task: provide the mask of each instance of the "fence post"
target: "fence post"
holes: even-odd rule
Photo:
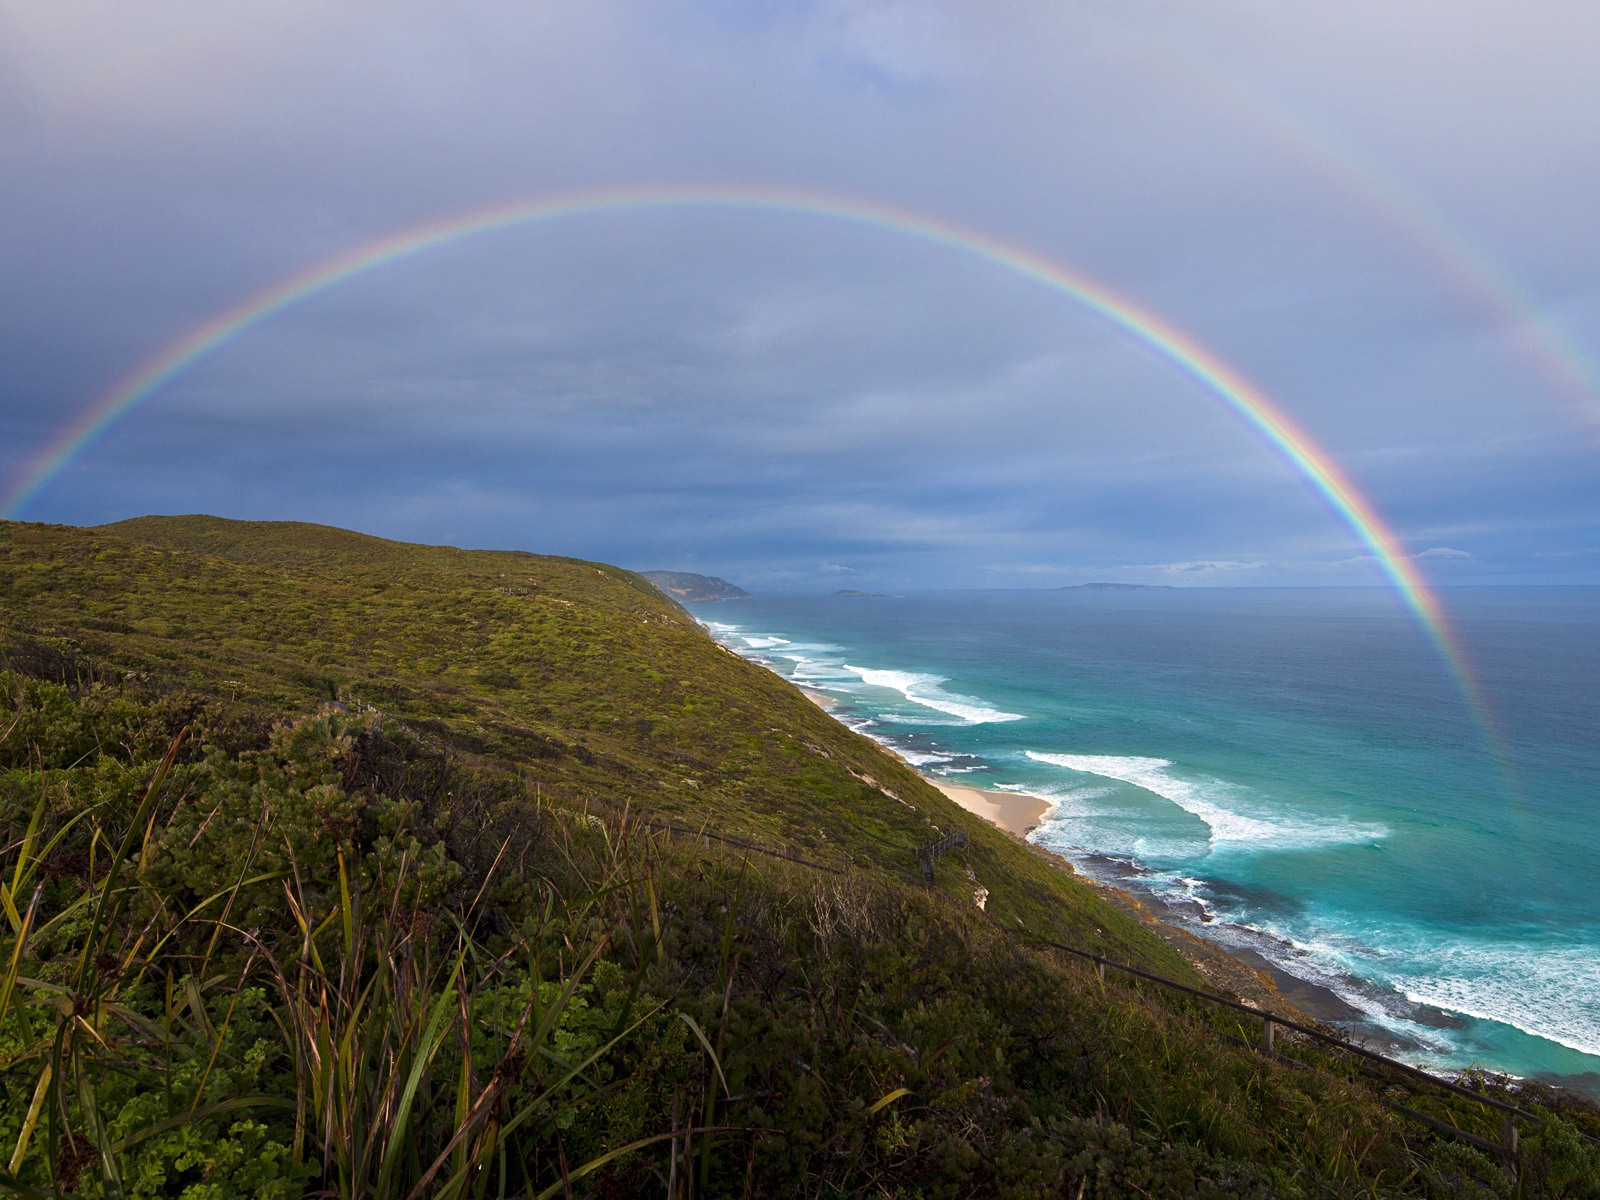
[[[1501,1133],[1501,1141],[1507,1156],[1514,1160],[1518,1154],[1519,1140],[1519,1135],[1513,1115],[1508,1113],[1503,1122]]]
[[[970,844],[969,836],[965,830],[958,828],[947,833],[930,845],[918,851],[918,865],[926,881],[930,883],[934,882],[934,862],[939,856],[956,847],[964,847]]]
[[[1449,1091],[1506,1113],[1497,1143],[1412,1109],[1390,1098],[1384,1101],[1390,1108],[1490,1152],[1498,1151],[1506,1160],[1511,1179],[1517,1179],[1520,1158],[1519,1131],[1515,1121],[1517,1115],[1543,1129],[1544,1119],[1532,1113],[1406,1064],[1334,1036],[1317,1027],[1304,1025],[1286,1017],[1280,1021],[1271,1012],[1123,964],[1081,948],[1051,941],[1046,944],[1095,963],[1097,977],[1103,986],[1108,965],[1183,993],[1226,1006],[1240,1013],[1258,1016],[1263,1020],[1262,1045],[1265,1053],[1275,1056],[1276,1027],[1281,1024],[1300,1035],[1334,1047],[1346,1054],[1381,1063]],[[1580,1133],[1580,1137],[1592,1145],[1600,1145],[1600,1139]]]

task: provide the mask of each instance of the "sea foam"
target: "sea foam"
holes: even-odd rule
[[[845,663],[845,669],[855,673],[865,684],[899,692],[905,699],[917,705],[953,716],[969,725],[1005,722],[1023,719],[1023,715],[1004,711],[972,698],[946,692],[939,686],[948,680],[944,677],[932,674],[858,667]]]
[[[1091,802],[1109,797],[1114,793],[1109,787],[1095,786],[1041,787],[1036,785],[996,782],[989,785],[991,790],[1011,792],[1031,796],[1046,801],[1051,806],[1046,819],[1057,819],[1065,817],[1081,818],[1104,814],[1105,806],[1091,806]]]
[[[1415,946],[1407,957],[1425,969],[1409,964],[1400,970],[1389,964],[1398,985],[1409,1000],[1483,1019],[1497,1021],[1589,1055],[1600,1055],[1600,956],[1593,943],[1509,945],[1435,937]]]
[[[946,753],[932,753],[918,750],[905,745],[887,741],[882,742],[914,768],[929,768],[953,762],[953,757]]]
[[[1460,705],[1405,668],[1415,632],[1399,620],[1390,632],[1368,612],[1308,604],[1301,626],[1282,600],[1273,600],[1271,629],[1248,628],[1254,601],[1196,592],[1148,620],[1132,611],[1096,626],[1095,657],[1119,669],[1116,676],[1061,676],[1047,665],[1072,658],[1053,602],[1043,614],[1020,600],[997,629],[1023,630],[1047,650],[1036,662],[1004,638],[985,641],[996,601],[948,599],[937,610],[907,611],[917,646],[947,644],[937,660],[962,686],[929,674],[852,669],[848,663],[897,661],[882,645],[902,627],[886,617],[867,643],[839,606],[818,608],[805,632],[722,621],[708,627],[730,648],[841,700],[834,716],[939,774],[1040,796],[1053,805],[1034,838],[1109,881],[1153,890],[1205,934],[1330,989],[1362,1015],[1356,1028],[1394,1035],[1420,1065],[1451,1069],[1475,1062],[1532,1076],[1583,1070],[1577,1055],[1600,1055],[1600,912],[1582,879],[1594,879],[1592,821],[1578,772],[1592,779],[1595,705],[1572,707],[1582,690],[1581,662],[1600,620],[1592,600],[1541,600],[1529,611],[1560,616],[1558,641],[1529,643],[1501,618],[1506,600],[1494,599],[1493,635],[1527,650],[1537,671],[1497,683],[1496,699],[1523,713],[1529,748],[1557,747],[1536,772],[1549,794],[1525,802],[1550,822],[1527,821],[1527,847],[1498,848],[1503,801],[1472,754],[1435,735]],[[1472,904],[1460,910],[1462,925],[1426,923],[1422,912],[1456,912],[1446,902],[1458,891],[1470,901],[1474,871],[1525,872],[1533,846],[1562,878],[1549,881],[1549,910],[1507,901],[1504,928],[1468,926]],[[1145,641],[1172,633],[1176,620],[1204,652],[1193,660],[1214,675],[1203,697],[1146,652]],[[1030,695],[1027,727],[975,724],[998,706],[954,693],[963,686],[981,694],[1002,663],[1007,683]],[[1301,876],[1278,856],[1380,840],[1394,853],[1347,861],[1360,871],[1343,875],[1332,856]],[[1390,876],[1434,840],[1459,845],[1479,864],[1466,870],[1441,856],[1427,860],[1427,878]],[[1380,633],[1392,652],[1383,659],[1408,687],[1391,690],[1367,653],[1324,654],[1346,636],[1363,648]],[[1162,755],[1054,753],[1121,745],[1138,728],[1157,740],[1130,743]],[[1225,613],[1244,621],[1227,657],[1208,649]],[[794,642],[757,647],[744,640],[781,636]],[[1458,1024],[1429,1015],[1434,1007],[1468,1018]],[[1570,681],[1566,692],[1545,685],[1546,677]],[[1387,766],[1378,770],[1369,756],[1377,745]],[[977,712],[950,712],[939,696]],[[940,750],[959,756],[943,763],[928,759]],[[1243,782],[1279,778],[1270,790]],[[1306,701],[1279,707],[1274,696]]]
[[[788,639],[775,636],[762,636],[742,635],[742,640],[747,647],[753,650],[760,650],[773,649],[777,647],[790,644]]]
[[[1191,781],[1172,774],[1170,760],[1146,757],[1049,753],[1029,750],[1025,754],[1033,761],[1124,782],[1166,799],[1205,823],[1210,843],[1282,849],[1377,840],[1387,835],[1382,827],[1304,817],[1287,820],[1280,816],[1270,819],[1245,813],[1217,802],[1219,796],[1237,797],[1238,789],[1219,780]]]
[[[1600,1055],[1600,956],[1592,942],[1511,944],[1464,938],[1431,928],[1392,924],[1384,929],[1381,949],[1352,934],[1298,924],[1292,929],[1268,918],[1255,927],[1271,940],[1265,944],[1251,937],[1251,929],[1216,928],[1210,935],[1228,945],[1238,938],[1292,974],[1328,988],[1379,1025],[1417,1041],[1445,1063],[1463,1066],[1477,1056],[1460,1052],[1448,1034],[1417,1025],[1405,1011],[1413,1004],[1503,1024],[1585,1054]]]

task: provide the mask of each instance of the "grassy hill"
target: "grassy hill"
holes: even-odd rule
[[[320,526],[177,516],[80,529],[0,522],[0,970],[0,1191],[142,1196],[635,1195],[1584,1195],[1600,1184],[1593,1114],[1548,1093],[1521,1093],[1543,1116],[1525,1127],[1516,1178],[1504,1158],[1396,1114],[1391,1099],[1495,1140],[1497,1116],[1301,1047],[1274,1059],[1236,1041],[1259,1033],[1170,992],[1109,982],[1046,943],[1064,940],[1196,985],[1202,981],[1168,945],[1041,854],[968,816],[877,745],[853,735],[774,675],[723,650],[643,578],[602,564],[528,554],[405,545]],[[923,880],[916,851],[955,828],[971,838]]]
[[[694,622],[638,576],[603,564],[523,554],[409,546],[319,526],[183,517],[138,519],[90,531],[13,527],[7,540],[8,600],[19,633],[66,640],[75,651],[143,678],[223,699],[230,710],[301,714],[329,701],[371,707],[466,761],[519,773],[548,800],[617,816],[627,808],[911,884],[918,879],[915,851],[959,824],[975,842],[963,857],[978,882],[944,871],[939,885],[954,897],[987,886],[991,914],[1182,973],[1183,963],[1147,932],[1002,834],[965,813],[875,743],[852,735],[784,681],[716,646]]]

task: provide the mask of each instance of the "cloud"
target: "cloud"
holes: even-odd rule
[[[198,0],[151,0],[134,19],[95,0],[65,0],[0,15],[0,186],[8,219],[0,240],[0,471],[15,476],[114,381],[249,295],[396,231],[532,196],[658,180],[792,186],[859,198],[966,227],[1097,279],[1173,325],[1270,396],[1422,561],[1449,561],[1451,580],[1600,581],[1593,558],[1598,398],[1577,397],[1427,233],[1449,225],[1572,336],[1576,358],[1600,359],[1600,252],[1591,219],[1600,131],[1599,28],[1573,0],[1522,11],[1356,3],[1331,9],[1221,0],[1201,20],[1179,9],[855,0],[511,5],[397,0],[378,22],[359,8],[252,0],[220,16]],[[411,536],[809,581],[844,562],[890,587],[1125,576],[1255,584],[1377,579],[1356,535],[1232,406],[1085,306],[987,258],[894,228],[807,213],[671,207],[586,214],[452,241],[341,281],[217,347],[113,427],[32,502],[28,517],[90,523],[157,509],[297,516]],[[1412,196],[1437,222],[1405,226],[1385,197]],[[1380,176],[1363,183],[1345,148]]]
[[[938,6],[906,0],[831,0],[821,6],[822,21],[816,35],[817,54],[825,61],[864,72],[890,86],[926,85],[951,78],[958,62],[957,43]]]
[[[1269,565],[1261,561],[1235,560],[1203,560],[1163,564],[1149,569],[1177,574],[1187,574],[1202,573],[1210,574],[1246,571],[1261,571]]]

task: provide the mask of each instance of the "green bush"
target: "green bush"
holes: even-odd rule
[[[1198,980],[1167,946],[1044,858],[984,827],[928,888],[915,868],[915,849],[964,818],[905,768],[760,670],[720,651],[645,585],[596,564],[407,547],[314,528],[201,521],[136,523],[127,536],[0,523],[0,825],[0,1192],[138,1197],[491,1195],[688,1196],[1578,1196],[1600,1194],[1600,1116],[1560,1093],[1482,1084],[1533,1109],[1514,1181],[1502,1160],[1395,1113],[1391,1097],[1491,1138],[1498,1116],[1403,1076],[1375,1083],[1335,1056],[1287,1043],[1278,1060],[1236,1043],[1238,1021],[1153,987],[1110,979],[1042,944],[1067,939],[1182,979]],[[789,851],[842,873],[660,830],[663,820]],[[968,870],[990,891],[987,911],[974,907]]]

